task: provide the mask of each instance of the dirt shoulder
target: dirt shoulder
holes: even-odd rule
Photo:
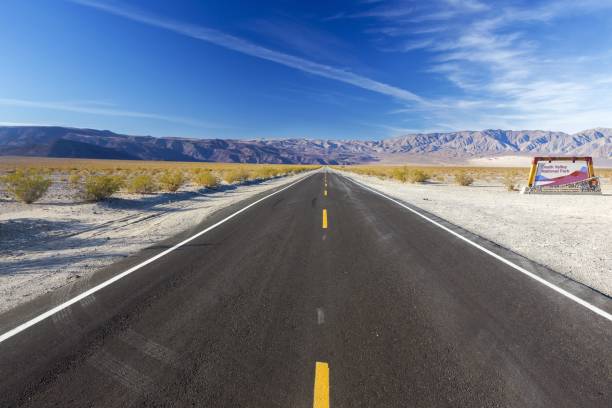
[[[74,194],[67,183],[54,183],[42,202],[27,205],[0,197],[0,313],[40,295],[64,286],[118,260],[129,256],[146,247],[173,236],[203,221],[214,212],[260,193],[292,182],[308,175],[304,173],[262,182],[236,186],[223,186],[216,191],[193,188],[186,188],[176,193],[148,195],[118,194],[110,200],[98,203],[74,203]]]

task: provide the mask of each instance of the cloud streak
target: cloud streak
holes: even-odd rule
[[[572,132],[592,127],[612,125],[609,108],[612,104],[611,83],[605,82],[606,75],[612,65],[612,56],[601,53],[581,55],[590,51],[560,46],[549,41],[561,32],[567,34],[567,26],[562,20],[606,11],[612,7],[612,1],[586,1],[552,0],[534,6],[528,2],[499,2],[494,9],[476,1],[437,0],[408,18],[413,24],[406,24],[406,18],[393,18],[392,9],[386,15],[377,15],[377,30],[370,30],[371,35],[377,35],[381,50],[410,53],[418,52],[428,66],[426,71],[453,84],[456,90],[450,89],[446,95],[421,106],[433,122],[424,125],[453,129],[512,128],[554,128]],[[391,112],[414,117],[415,107]],[[588,63],[595,58],[598,63]]]
[[[106,103],[83,103],[79,104],[71,102],[45,101],[37,101],[8,98],[0,98],[0,105],[21,108],[31,108],[89,114],[108,116],[158,120],[168,122],[196,127],[207,128],[224,128],[225,126],[210,123],[194,119],[177,116],[171,116],[152,113],[124,110],[104,106],[110,105]]]
[[[423,98],[410,91],[384,83],[341,69],[270,49],[220,31],[201,26],[159,17],[134,8],[129,8],[114,4],[92,0],[68,0],[75,3],[151,26],[167,30],[182,35],[203,41],[247,55],[296,69],[300,71],[338,81],[374,92],[392,97],[401,101],[415,103],[423,102]]]

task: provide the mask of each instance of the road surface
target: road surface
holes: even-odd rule
[[[0,407],[55,407],[198,406],[213,407],[612,407],[612,322],[391,201],[365,189],[337,173],[318,172],[261,201],[191,241],[0,343]],[[225,218],[248,203],[223,211],[184,235],[144,251],[73,286],[40,299],[0,317],[1,334],[162,251]],[[580,295],[592,298],[609,311],[609,299],[584,289]]]

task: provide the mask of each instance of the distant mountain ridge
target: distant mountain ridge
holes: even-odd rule
[[[168,137],[135,136],[119,134],[106,130],[83,129],[60,127],[23,126],[0,127],[0,156],[12,155],[112,159],[231,162],[252,163],[351,164],[395,160],[413,160],[434,159],[438,161],[451,161],[479,157],[509,155],[562,155],[591,156],[608,160],[612,159],[612,129],[600,128],[587,130],[570,135],[562,132],[493,130],[411,134],[377,141],[298,139],[268,139],[246,140],[222,139],[195,139]]]

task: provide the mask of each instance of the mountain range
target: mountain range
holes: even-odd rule
[[[375,141],[353,140],[285,139],[199,139],[124,135],[105,130],[34,126],[0,126],[0,156],[33,156],[79,158],[147,160],[228,162],[253,163],[352,164],[379,162],[422,162],[455,163],[474,158],[514,155],[551,155],[592,156],[607,162],[612,161],[612,129],[604,128],[591,129],[573,134],[552,131],[530,130],[523,131],[501,130],[465,131],[442,133],[416,133]]]

